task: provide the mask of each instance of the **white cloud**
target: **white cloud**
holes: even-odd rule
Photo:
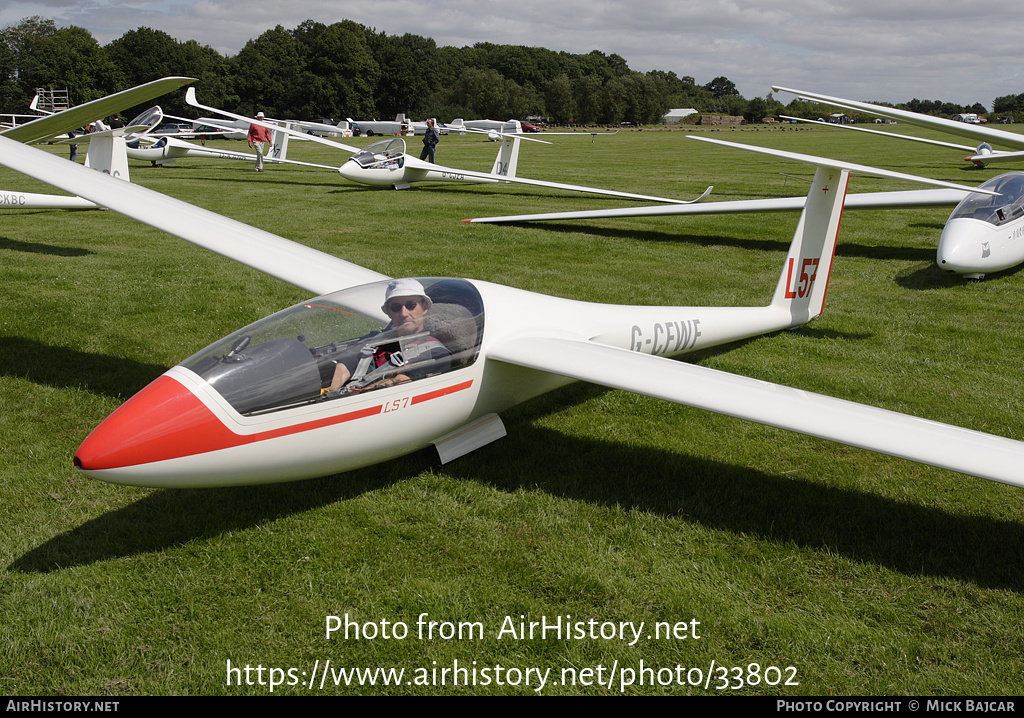
[[[1023,93],[1024,64],[1018,52],[1020,32],[1012,20],[1021,14],[1014,2],[995,0],[982,5],[943,0],[898,2],[875,0],[847,3],[819,0],[794,0],[778,6],[752,0],[652,0],[642,3],[624,3],[619,0],[516,0],[380,0],[340,7],[336,0],[313,0],[289,6],[277,0],[161,0],[129,2],[102,0],[0,0],[0,22],[11,24],[35,13],[87,28],[103,44],[140,25],[164,30],[179,40],[193,39],[232,55],[250,39],[279,24],[291,29],[307,18],[327,23],[347,18],[389,34],[411,33],[434,38],[439,45],[463,46],[479,42],[527,45],[578,53],[594,50],[621,55],[633,70],[661,69],[692,76],[702,84],[721,74],[730,78],[745,97],[764,96],[774,83],[858,99],[905,101],[914,97],[990,105],[995,96]]]

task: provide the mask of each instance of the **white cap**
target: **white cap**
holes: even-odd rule
[[[259,119],[265,118],[265,116],[263,112],[261,111],[257,113],[256,118]]]
[[[394,297],[399,296],[421,296],[425,301],[427,309],[431,308],[432,303],[431,299],[426,294],[422,285],[418,280],[411,278],[394,279],[388,284],[385,296],[384,306]]]

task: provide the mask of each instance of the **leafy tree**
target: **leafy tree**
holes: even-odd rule
[[[297,102],[293,107],[301,117],[329,116],[333,117],[345,113],[353,117],[365,119],[376,115],[376,101],[375,94],[380,76],[380,68],[370,49],[367,36],[368,32],[362,25],[347,20],[327,26],[320,23],[306,20],[293,33],[299,45],[300,57],[306,71],[301,74]]]
[[[573,83],[573,89],[576,107],[576,121],[580,124],[592,124],[597,122],[601,107],[600,101],[601,81],[597,75],[583,75]]]
[[[303,70],[302,49],[291,33],[279,24],[274,29],[264,32],[259,38],[249,41],[238,54],[236,62],[236,91],[239,97],[238,112],[242,114],[253,115],[260,109],[273,116],[288,116],[294,114],[292,110],[303,103],[300,87],[300,80]]]
[[[1008,95],[995,98],[993,105],[993,112],[1002,115],[1007,115],[1024,109],[1024,93],[1017,95]]]
[[[133,86],[165,77],[183,75],[182,58],[179,43],[166,32],[145,27],[129,31],[106,46],[107,55],[118,67],[124,77],[126,86]]]
[[[768,111],[768,104],[763,98],[753,98],[748,102],[743,115],[747,123],[754,124],[758,124],[762,122]]]
[[[438,57],[436,45],[433,40],[415,35],[407,34],[400,37],[391,37],[381,34],[373,38],[373,53],[380,67],[380,77],[376,93],[377,108],[382,117],[390,117],[402,112],[419,117],[426,109],[426,102],[435,88]]]
[[[72,103],[85,102],[121,88],[117,71],[88,30],[74,26],[58,29],[52,20],[35,16],[0,31],[0,43],[5,49],[3,60],[9,71],[7,76],[13,80],[5,99],[16,106],[27,107],[37,87],[67,88],[72,94]]]
[[[703,87],[710,92],[713,98],[718,99],[735,96],[738,97],[739,93],[734,83],[724,76],[720,76],[715,78]]]
[[[550,115],[553,121],[560,124],[569,123],[576,115],[576,103],[573,95],[571,83],[567,75],[563,73],[549,81],[545,89],[545,102],[546,114]]]

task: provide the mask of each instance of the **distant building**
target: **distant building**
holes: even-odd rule
[[[827,121],[830,123],[843,125],[848,124],[854,124],[854,121],[848,116],[842,113],[835,113],[830,115]]]
[[[673,124],[677,123],[684,118],[691,115],[697,114],[697,109],[688,108],[684,109],[670,109],[662,118],[662,124]]]

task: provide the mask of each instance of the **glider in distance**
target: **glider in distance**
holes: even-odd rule
[[[167,77],[58,112],[49,114],[26,123],[0,131],[0,135],[22,143],[42,142],[96,122],[102,118],[153,99],[194,81],[192,77]],[[79,136],[75,141],[90,143],[85,162],[87,167],[128,180],[128,170],[124,134],[130,131],[144,129],[136,119],[129,128],[101,131]],[[37,209],[95,209],[97,204],[80,197],[66,197],[22,192],[0,191],[0,208]]]

